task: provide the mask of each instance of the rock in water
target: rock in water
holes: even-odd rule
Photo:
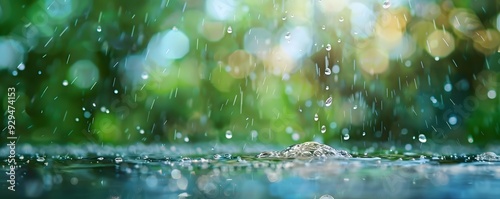
[[[285,150],[279,151],[263,152],[257,155],[258,158],[276,157],[277,158],[299,158],[322,157],[331,157],[348,158],[352,157],[347,151],[341,150],[337,150],[327,145],[314,142],[304,142],[306,143],[297,144],[287,147]]]

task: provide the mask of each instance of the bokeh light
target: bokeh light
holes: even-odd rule
[[[455,40],[453,36],[449,33],[445,31],[439,30],[435,30],[437,31],[431,32],[427,38],[427,47],[426,49],[429,54],[434,57],[445,57],[449,55],[450,53],[454,51],[455,47]]]
[[[16,67],[24,61],[25,57],[25,49],[21,43],[19,41],[12,39],[4,37],[0,37],[0,70],[3,69],[12,69]]]
[[[82,89],[89,89],[99,81],[99,75],[100,73],[98,67],[90,60],[80,60],[71,65],[71,66],[68,72],[67,76],[71,83],[78,87]]]

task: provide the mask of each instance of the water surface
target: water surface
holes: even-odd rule
[[[239,145],[200,145],[134,145],[126,147],[119,147],[92,145],[35,147],[30,145],[20,146],[18,159],[19,167],[16,171],[16,192],[7,191],[7,175],[1,175],[2,187],[1,195],[10,198],[323,198],[500,198],[500,192],[496,191],[500,184],[500,157],[493,153],[464,154],[400,153],[396,151],[386,151],[360,154],[352,153],[353,158],[334,156],[302,157],[287,157],[279,156],[258,158],[261,153],[281,149],[275,146],[256,145],[243,147]],[[2,157],[8,150],[1,150]],[[7,167],[2,167],[2,171],[7,171]]]

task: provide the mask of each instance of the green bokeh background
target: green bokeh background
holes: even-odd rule
[[[284,145],[313,140],[328,143],[367,146],[382,142],[401,147],[420,144],[418,137],[421,133],[428,139],[424,144],[456,143],[481,147],[500,141],[500,102],[498,96],[492,99],[487,97],[487,92],[492,90],[499,94],[500,57],[497,37],[485,51],[473,37],[464,36],[454,30],[449,20],[442,20],[450,15],[448,5],[464,9],[476,16],[483,29],[490,29],[498,36],[499,1],[418,1],[415,6],[426,4],[435,5],[442,12],[434,20],[417,16],[418,9],[402,5],[412,17],[403,32],[429,34],[418,27],[418,22],[435,23],[455,36],[455,49],[451,54],[437,61],[425,51],[425,46],[418,45],[412,55],[405,60],[390,60],[389,69],[377,75],[371,75],[352,64],[356,61],[356,52],[363,51],[362,43],[376,39],[370,37],[361,41],[356,39],[348,22],[352,12],[346,8],[335,15],[345,18],[344,24],[336,18],[324,17],[318,9],[312,9],[313,22],[294,22],[307,25],[314,35],[313,50],[300,60],[301,69],[283,76],[270,74],[263,61],[255,61],[254,77],[235,78],[222,67],[228,64],[228,57],[236,50],[243,49],[245,32],[255,27],[264,27],[275,33],[286,30],[295,16],[287,1],[237,1],[237,10],[231,20],[221,21],[210,18],[205,11],[205,1],[168,1],[167,7],[163,1],[72,1],[70,10],[60,9],[51,15],[45,1],[0,1],[0,37],[19,40],[26,50],[23,61],[25,70],[5,65],[0,71],[0,92],[7,93],[8,86],[16,88],[16,131],[20,142],[37,144],[90,142],[123,145],[140,142],[149,143],[241,142],[250,143],[254,142]],[[126,80],[120,67],[126,57],[143,53],[154,34],[176,27],[190,38],[190,51],[181,59],[172,60],[167,73],[157,70],[149,70],[149,77],[142,84],[134,84]],[[63,81],[72,81],[68,77],[71,65],[80,60],[90,60],[98,67],[99,79],[91,89],[83,89],[71,84],[63,87]],[[199,28],[202,21],[222,24],[222,32],[230,26],[234,32],[226,33],[219,41],[212,41],[203,36]],[[335,60],[340,60],[341,69],[336,82],[333,76],[317,75],[316,65],[325,66],[325,56],[330,57],[330,68]],[[0,94],[2,100],[3,126],[7,123],[7,94]],[[384,11],[380,2],[359,1],[379,13]],[[447,116],[453,113],[458,117],[457,125],[447,125]],[[334,97],[332,105],[325,108],[324,101],[330,96]],[[331,42],[333,50],[327,52],[322,47]],[[449,82],[454,88],[447,93],[443,88]],[[7,134],[4,127],[1,134],[3,143]],[[465,80],[468,88],[460,89]],[[430,97],[435,97],[438,102],[434,104]],[[405,66],[406,61],[410,61],[411,67]],[[319,66],[319,75],[325,71]],[[320,131],[324,124],[326,133]],[[319,119],[313,120],[315,113]],[[389,12],[396,13],[398,8]]]

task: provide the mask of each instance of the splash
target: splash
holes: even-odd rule
[[[263,152],[257,155],[258,158],[266,158],[270,157],[277,158],[301,158],[324,157],[350,158],[353,157],[347,151],[335,149],[327,145],[316,142],[304,142],[304,143],[292,145],[281,151],[277,151]]]

